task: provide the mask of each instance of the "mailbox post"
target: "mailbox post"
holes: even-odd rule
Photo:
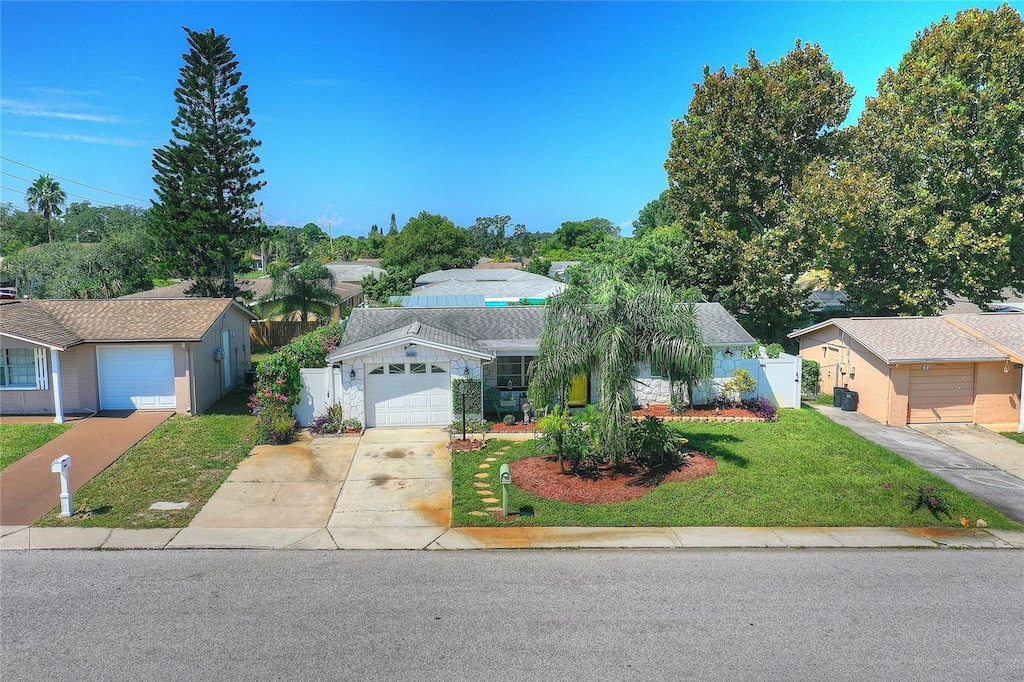
[[[61,508],[61,515],[67,517],[72,516],[72,502],[69,478],[69,471],[71,464],[71,456],[66,454],[52,461],[51,466],[51,472],[60,474],[61,488],[60,500]]]
[[[510,468],[508,464],[502,464],[499,470],[499,480],[502,486],[502,510],[503,516],[508,517],[508,495],[507,486],[512,483]]]

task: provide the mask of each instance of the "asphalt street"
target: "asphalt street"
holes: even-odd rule
[[[764,550],[469,551],[457,552],[122,551],[4,552],[0,560],[0,676],[4,681],[52,679],[87,680],[628,680],[696,679],[703,680],[1019,680],[1024,666],[1024,563],[1019,552],[992,550]]]

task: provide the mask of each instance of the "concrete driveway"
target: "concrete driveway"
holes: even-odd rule
[[[444,430],[436,428],[415,428],[367,430],[360,440],[339,498],[326,527],[340,549],[387,548],[398,549],[421,549],[428,546],[451,526],[452,510],[451,481],[451,457],[447,447],[448,437]]]
[[[249,457],[242,461],[187,527],[172,540],[168,547],[216,547],[253,546],[251,529],[263,529],[258,535],[267,547],[290,546],[297,548],[336,548],[326,529],[358,445],[358,438],[317,438],[280,446],[267,445],[257,446]]]
[[[1024,445],[983,427],[971,424],[920,424],[909,427],[917,431],[958,449],[1019,478],[1024,480]]]

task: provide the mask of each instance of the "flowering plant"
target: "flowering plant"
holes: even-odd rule
[[[928,485],[919,485],[916,489],[911,488],[907,496],[907,500],[911,507],[912,513],[923,507],[928,509],[937,519],[942,515],[951,517],[948,504],[942,492],[936,486]]]

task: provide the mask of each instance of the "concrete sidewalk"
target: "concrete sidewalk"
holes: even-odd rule
[[[60,486],[59,476],[50,471],[51,462],[64,454],[71,455],[70,481],[72,493],[109,466],[126,451],[140,441],[174,413],[166,411],[136,411],[117,413],[102,413],[74,423],[71,428],[0,472],[0,525],[28,525],[43,517],[59,504]]]
[[[411,545],[409,537],[381,534],[373,541],[364,535],[361,549],[417,549],[440,550],[505,549],[676,549],[727,548],[759,549],[856,548],[896,549],[903,548],[936,549],[1024,549],[1024,531],[947,528],[743,528],[721,527],[680,528],[450,528],[421,546]],[[67,549],[196,549],[207,548],[319,550],[340,549],[323,528],[206,528],[133,530],[98,528],[40,528],[19,526],[0,528],[0,550]],[[178,540],[184,530],[191,530],[188,540]]]

